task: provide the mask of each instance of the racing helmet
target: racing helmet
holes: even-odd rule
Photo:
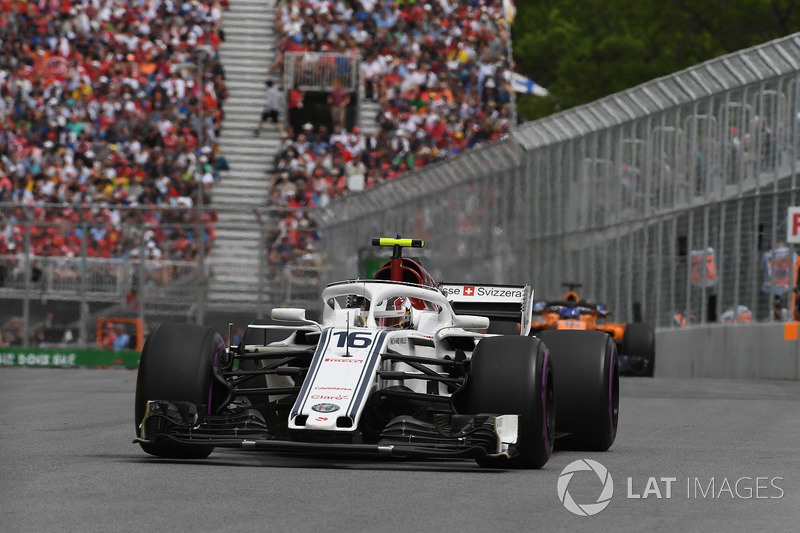
[[[367,319],[369,312],[370,306],[370,302],[367,298],[360,297],[355,300],[360,303],[356,312],[353,325],[356,327],[365,327],[367,324]]]
[[[580,310],[577,308],[565,306],[560,309],[559,314],[559,319],[578,319],[580,316]]]
[[[392,297],[378,303],[374,311],[374,316],[379,327],[398,329],[407,329],[412,327],[411,304],[410,300],[405,297]]]

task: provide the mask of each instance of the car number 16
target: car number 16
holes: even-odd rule
[[[366,348],[373,342],[370,333],[364,332],[352,332],[340,331],[332,334],[338,338],[336,346],[340,348],[344,347],[346,342],[348,347],[357,348]]]

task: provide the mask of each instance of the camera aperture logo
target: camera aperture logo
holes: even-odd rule
[[[597,514],[606,508],[610,502],[613,495],[613,480],[606,467],[596,461],[588,459],[581,459],[573,462],[566,466],[562,471],[559,477],[557,485],[557,490],[559,498],[565,508],[574,514],[581,516],[591,516]],[[598,477],[602,484],[602,490],[596,501],[597,502],[580,504],[574,501],[569,492],[568,487],[575,473],[580,471],[593,471]]]

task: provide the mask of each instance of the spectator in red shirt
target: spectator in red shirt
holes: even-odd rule
[[[287,107],[287,116],[289,124],[294,135],[300,132],[302,120],[302,110],[304,105],[305,91],[302,91],[295,87],[289,91]]]

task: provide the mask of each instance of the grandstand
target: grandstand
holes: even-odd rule
[[[318,284],[317,272],[321,267],[313,209],[501,136],[509,130],[513,94],[507,90],[510,54],[506,24],[499,6],[460,1],[431,4],[402,3],[235,0],[182,2],[119,0],[77,0],[57,3],[8,2],[2,13],[2,65],[0,202],[4,203],[1,245],[3,290],[16,323],[20,303],[25,331],[51,300],[63,302],[62,314],[79,315],[81,338],[91,331],[93,318],[106,313],[173,316],[178,313],[202,322],[207,306],[253,305],[311,298]],[[282,140],[272,128],[257,138],[249,135],[263,106],[265,80],[274,79],[284,90],[287,107],[280,115],[292,135]],[[350,100],[342,123],[333,124],[328,110],[337,85]],[[304,109],[294,107],[298,93],[305,101]]]

